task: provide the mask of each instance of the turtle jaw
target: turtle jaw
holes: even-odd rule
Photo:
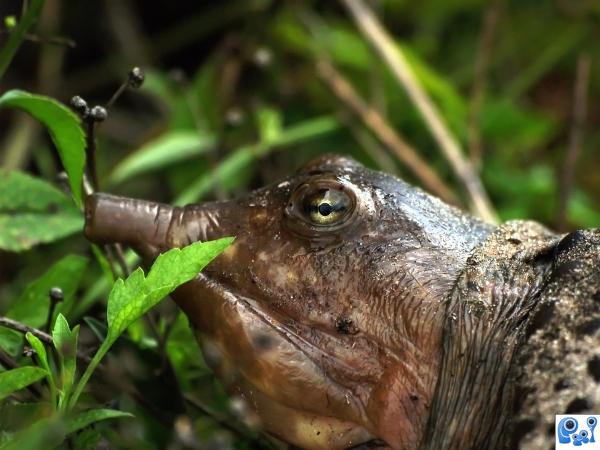
[[[261,307],[263,303],[235,292],[229,287],[215,280],[209,272],[200,274],[197,278],[176,290],[172,296],[188,316],[193,324],[207,363],[223,382],[230,393],[243,399],[259,421],[261,428],[270,434],[300,447],[310,449],[345,449],[374,439],[362,402],[351,390],[331,379],[322,365],[315,361],[315,354],[324,352],[270,313],[265,312]]]

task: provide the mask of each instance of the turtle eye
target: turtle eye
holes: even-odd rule
[[[329,226],[342,223],[349,213],[352,206],[352,202],[349,196],[342,189],[326,188],[321,188],[316,191],[307,193],[301,200],[301,208],[304,215],[312,224],[319,226]]]

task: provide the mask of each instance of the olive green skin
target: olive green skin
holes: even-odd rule
[[[178,207],[99,194],[90,195],[86,203],[86,235],[92,242],[128,244],[149,262],[168,249],[225,236],[236,236],[234,244],[204,270],[196,279],[179,288],[172,296],[193,323],[207,360],[231,393],[246,400],[265,432],[295,446],[308,449],[344,449],[368,443],[394,449],[441,448],[501,447],[512,403],[512,389],[503,390],[509,378],[513,353],[521,342],[527,314],[534,306],[532,299],[552,265],[545,260],[531,265],[522,262],[525,252],[504,240],[506,233],[521,233],[533,243],[532,252],[544,253],[557,244],[558,236],[533,225],[498,228],[469,216],[394,177],[369,170],[347,158],[328,156],[310,163],[295,175],[233,201],[205,203]],[[493,401],[508,410],[464,420],[464,429],[457,430],[458,416],[485,403],[480,377],[471,374],[470,363],[460,358],[472,348],[475,360],[481,351],[490,356],[475,373],[494,373],[492,385],[497,387]],[[528,267],[512,291],[525,294],[496,302],[485,302],[491,287],[483,283],[475,297],[466,289],[460,291],[461,281],[470,286],[502,270],[524,272],[518,264]],[[345,202],[335,217],[317,217],[320,191],[334,190],[334,200]],[[453,374],[461,373],[472,394],[465,395]],[[490,265],[474,264],[475,256],[495,261]],[[503,325],[479,327],[478,323],[492,323],[501,316]],[[484,349],[474,337],[490,336]],[[473,305],[479,304],[481,310],[473,317]]]

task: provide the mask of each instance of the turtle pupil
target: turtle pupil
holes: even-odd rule
[[[318,206],[318,210],[320,214],[324,216],[328,216],[333,210],[333,207],[328,203],[322,203]]]

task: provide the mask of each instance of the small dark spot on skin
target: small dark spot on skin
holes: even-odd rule
[[[412,393],[409,397],[411,401],[416,402],[418,402],[419,398],[417,395],[413,394]]]
[[[592,377],[596,382],[600,383],[600,355],[598,355],[591,358],[588,362],[588,371]]]
[[[569,381],[565,379],[561,379],[555,383],[554,388],[555,391],[560,391],[568,388],[572,385]]]
[[[581,412],[583,412],[589,409],[590,409],[590,405],[587,399],[581,398],[578,397],[569,403],[566,410],[565,409],[565,414],[575,414]]]
[[[479,287],[477,283],[473,281],[468,281],[467,284],[467,288],[472,291],[476,291],[479,290]]]
[[[345,317],[341,316],[336,319],[335,324],[336,331],[341,334],[356,334],[358,331],[354,325],[352,319]]]
[[[517,447],[521,439],[534,429],[536,424],[534,420],[530,419],[524,419],[515,423],[512,434],[513,446]]]
[[[259,333],[253,337],[253,343],[256,348],[262,351],[266,351],[272,348],[274,344],[274,340],[268,335],[263,333]]]
[[[545,327],[552,318],[554,314],[555,304],[553,303],[543,303],[539,308],[534,314],[530,322],[526,334],[528,339],[531,336],[539,329]]]
[[[598,330],[600,329],[600,318],[596,318],[598,319],[593,319],[586,322],[585,322],[577,327],[575,331],[580,335],[589,335],[593,334]]]

